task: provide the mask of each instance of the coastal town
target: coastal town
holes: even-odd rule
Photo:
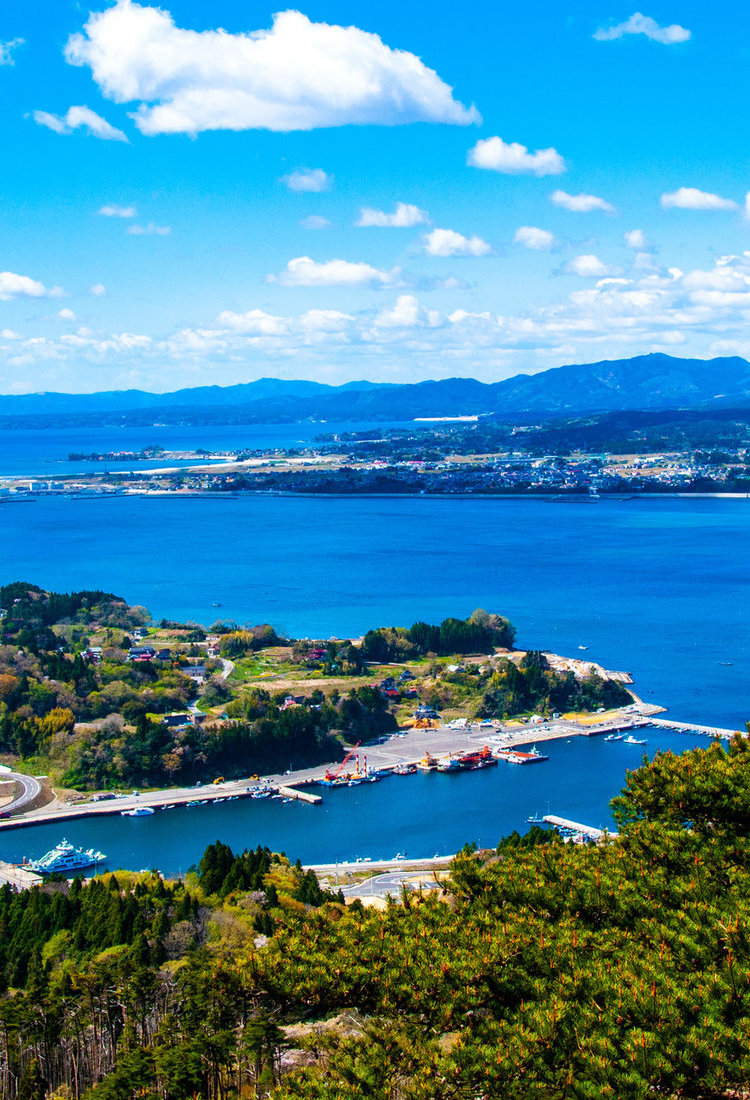
[[[425,458],[391,452],[386,439],[378,447],[344,446],[234,453],[160,452],[158,467],[153,468],[153,452],[113,452],[106,455],[78,456],[97,468],[48,478],[3,475],[0,481],[0,502],[24,501],[39,496],[92,496],[120,494],[194,495],[231,493],[473,495],[549,495],[593,499],[600,495],[669,494],[733,494],[745,496],[750,492],[750,447],[621,454],[602,453],[558,454],[516,449],[494,454],[447,453]]]

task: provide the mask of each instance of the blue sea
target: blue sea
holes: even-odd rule
[[[296,637],[358,636],[371,627],[467,615],[478,606],[507,615],[518,628],[518,644],[586,658],[632,673],[640,697],[664,705],[675,719],[740,729],[750,716],[750,621],[747,613],[750,584],[750,499],[638,499],[561,503],[532,499],[232,496],[187,498],[40,499],[0,505],[3,580],[26,579],[57,590],[102,587],[149,608],[154,618],[272,624]],[[81,821],[65,826],[71,840],[95,844],[127,866],[157,866],[169,872],[195,863],[206,844],[219,837],[237,847],[264,842],[311,861],[453,851],[468,839],[491,843],[540,808],[595,825],[607,821],[609,800],[619,789],[638,749],[580,739],[550,746],[550,764],[514,771],[501,768],[458,776],[420,776],[327,794],[324,807],[244,802],[179,810],[142,819],[111,818],[96,825]],[[59,839],[60,828],[45,827],[0,834],[0,858],[44,851]],[[653,731],[647,750],[687,747],[693,738]]]

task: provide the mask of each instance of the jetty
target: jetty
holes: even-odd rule
[[[322,800],[321,796],[304,791],[294,786],[278,786],[278,792],[282,797],[296,799],[311,804],[321,804]]]
[[[573,821],[556,815],[547,814],[543,818],[544,822],[557,828],[586,836],[596,841],[600,841],[605,837],[612,839],[617,839],[620,834],[604,829],[597,828]]]
[[[40,884],[43,880],[42,876],[23,867],[12,864],[4,861],[0,861],[0,884],[4,885],[8,884],[14,887],[18,890],[25,890]]]
[[[687,732],[694,733],[715,738],[730,739],[736,736],[748,737],[747,731],[743,731],[702,725],[652,717],[649,721],[653,725],[673,729],[679,732]]]

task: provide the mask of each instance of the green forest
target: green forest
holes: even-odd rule
[[[456,858],[440,891],[405,894],[381,910],[349,904],[321,889],[314,874],[261,847],[237,856],[217,841],[183,882],[165,882],[156,874],[107,874],[88,883],[49,881],[22,894],[0,889],[0,1092],[10,1100],[162,1100],[268,1098],[408,1100],[585,1100],[738,1099],[750,1086],[750,745],[738,736],[730,745],[661,756],[629,775],[626,788],[613,804],[620,836],[597,846],[573,846],[539,830],[480,852],[467,849]]]

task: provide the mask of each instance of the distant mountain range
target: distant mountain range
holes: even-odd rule
[[[481,414],[489,414],[515,421],[632,410],[695,409],[741,407],[750,404],[750,363],[736,356],[709,360],[681,359],[658,353],[626,359],[555,368],[533,375],[520,375],[495,383],[483,383],[467,377],[408,384],[353,382],[337,387],[309,381],[286,381],[267,378],[241,385],[200,387],[163,394],[135,390],[80,394],[46,393],[0,397],[0,423],[4,426],[171,423],[178,424],[293,422],[308,419],[338,421],[376,421]]]

